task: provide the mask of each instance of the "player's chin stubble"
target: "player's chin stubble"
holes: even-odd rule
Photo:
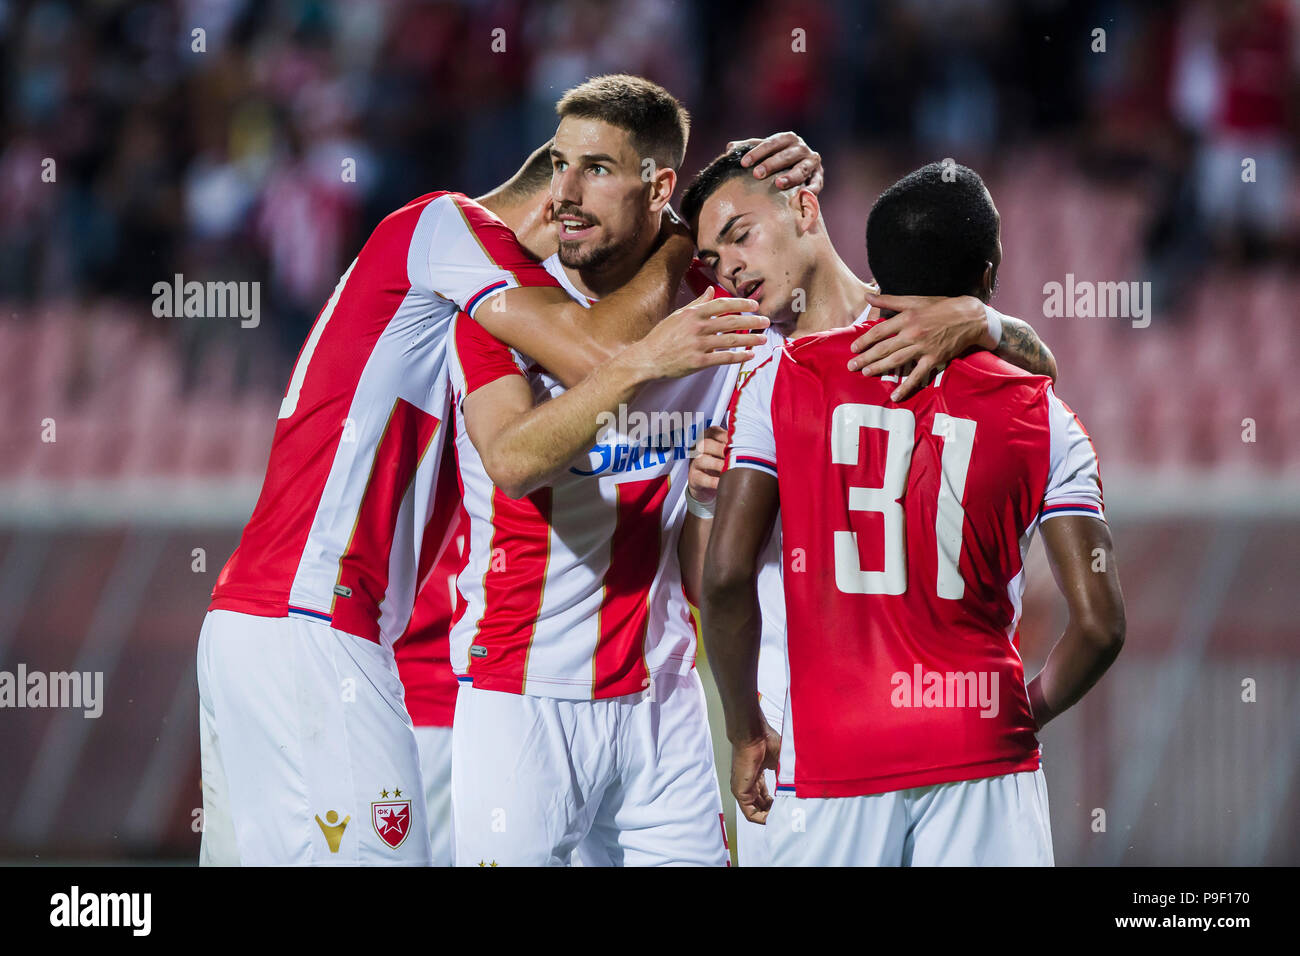
[[[590,272],[599,272],[606,267],[621,260],[625,256],[637,245],[641,230],[639,229],[624,240],[611,240],[601,244],[590,244],[579,241],[567,241],[560,238],[558,249],[561,263],[568,268]]]
[[[561,263],[568,268],[583,270],[598,268],[607,263],[615,250],[613,246],[607,244],[587,247],[583,243],[560,240],[559,245],[559,255]]]

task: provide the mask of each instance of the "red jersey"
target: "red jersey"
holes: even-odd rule
[[[446,361],[448,336],[457,312],[473,313],[498,293],[520,286],[557,284],[495,215],[460,193],[436,192],[417,199],[382,220],[339,282],[302,348],[281,406],[261,494],[236,551],[218,576],[210,608],[266,616],[298,616],[321,621],[350,634],[389,646],[407,629],[427,534],[443,539],[447,522],[431,522],[449,410]]]
[[[868,326],[863,324],[797,340],[784,347],[741,386],[732,421],[729,466],[761,469],[778,477],[783,538],[789,684],[778,785],[804,797],[855,796],[1038,769],[1039,753],[1015,636],[1023,589],[1023,561],[1038,521],[1067,513],[1102,517],[1101,485],[1093,446],[1075,416],[1054,396],[1049,379],[1024,373],[986,352],[953,361],[933,383],[900,404],[889,399],[896,382],[848,371],[849,343]]]

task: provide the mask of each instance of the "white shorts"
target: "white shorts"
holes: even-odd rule
[[[391,653],[381,646],[305,619],[256,616],[226,611],[208,612],[198,645],[202,787],[205,816],[199,863],[210,865],[429,865],[430,851],[415,737]]]
[[[575,855],[582,865],[729,865],[729,859],[703,688],[697,672],[656,678],[652,692],[603,700],[577,701],[482,690],[463,683],[459,691],[453,727],[452,776],[456,865],[567,865]]]
[[[418,746],[420,770],[424,795],[433,866],[451,866],[453,861],[452,821],[451,816],[451,773],[452,727],[416,725],[414,729]]]
[[[1045,779],[1040,770],[922,787],[867,796],[832,798],[798,798],[788,793],[777,794],[766,823],[773,866],[1054,866]]]

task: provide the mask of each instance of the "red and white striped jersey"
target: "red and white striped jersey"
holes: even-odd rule
[[[395,659],[403,689],[406,708],[415,726],[452,727],[458,685],[450,660],[450,629],[456,607],[460,602],[456,589],[456,580],[468,557],[464,530],[467,524],[459,493],[454,448],[444,448],[434,507],[434,516],[428,524],[417,576],[418,584],[414,607],[407,628],[394,644]],[[450,446],[453,430],[444,428]]]
[[[422,549],[427,536],[445,538],[446,519],[430,530],[449,402],[446,374],[447,339],[457,311],[473,312],[496,293],[520,286],[557,284],[497,217],[462,194],[435,191],[386,216],[339,281],[302,348],[281,405],[263,489],[239,546],[218,577],[210,607],[264,616],[296,615],[326,622],[339,630],[389,646],[406,628],[413,605]]]
[[[780,487],[789,680],[778,785],[804,797],[854,796],[1037,769],[1039,756],[1016,639],[1024,583],[1023,558],[1039,521],[1068,513],[1102,517],[1101,483],[1094,449],[1079,421],[1053,393],[1049,379],[1024,373],[986,352],[954,361],[933,383],[900,404],[888,398],[895,383],[847,371],[849,344],[870,322],[802,339],[781,349],[745,382],[735,404],[728,466],[758,469],[777,476]]]
[[[646,386],[561,478],[521,499],[513,501],[493,485],[465,431],[461,405],[466,396],[503,375],[526,376],[538,400],[559,395],[564,386],[529,359],[509,349],[463,315],[457,321],[450,364],[457,420],[457,452],[465,506],[469,519],[469,561],[457,585],[466,603],[452,627],[452,660],[456,673],[479,688],[569,699],[599,699],[643,692],[656,674],[685,674],[695,665],[696,632],[681,583],[676,544],[684,516],[690,448],[710,424],[721,421],[736,380],[737,366],[725,366]],[[544,264],[577,301],[591,304],[569,281],[555,255]]]

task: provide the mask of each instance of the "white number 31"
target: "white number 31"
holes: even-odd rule
[[[833,409],[831,433],[832,462],[836,464],[857,465],[860,460],[860,431],[865,428],[876,428],[888,433],[883,481],[881,487],[849,487],[848,509],[882,513],[884,525],[884,570],[862,571],[856,531],[837,530],[833,541],[836,585],[844,593],[899,595],[907,590],[904,511],[898,500],[904,493],[915,442],[915,418],[911,410],[848,402]],[[956,600],[964,597],[964,582],[958,569],[965,512],[961,504],[974,442],[976,422],[936,412],[931,433],[942,438],[941,476],[936,513],[937,593],[940,598]]]

